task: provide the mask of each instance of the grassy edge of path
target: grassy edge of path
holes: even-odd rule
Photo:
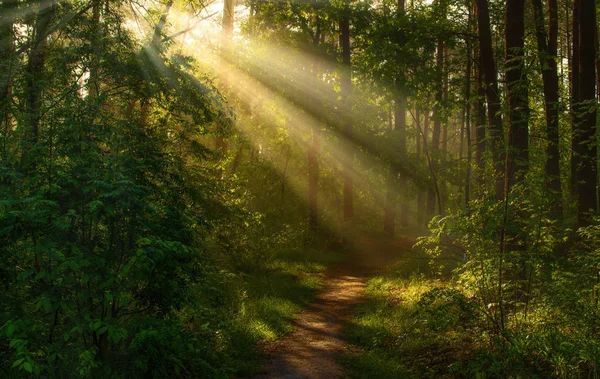
[[[468,329],[471,325],[463,322],[469,315],[465,314],[467,306],[462,301],[469,301],[453,289],[445,277],[431,271],[426,259],[421,255],[410,254],[397,260],[379,275],[368,279],[366,291],[367,302],[358,307],[346,325],[345,334],[350,346],[348,352],[342,359],[352,378],[375,378],[452,377],[461,376],[461,362],[468,360],[473,349],[473,340],[469,337],[476,329]]]
[[[323,271],[344,259],[343,253],[308,249],[278,251],[272,258],[264,261],[249,274],[244,275],[243,282],[237,289],[240,293],[240,303],[235,307],[239,311],[232,317],[230,354],[236,376],[252,376],[260,373],[260,363],[263,353],[262,348],[264,344],[278,340],[293,329],[291,324],[298,314],[310,304],[314,298],[316,291],[322,287]]]

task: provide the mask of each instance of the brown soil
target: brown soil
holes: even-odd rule
[[[295,330],[279,341],[264,348],[268,356],[264,369],[265,373],[257,378],[325,378],[330,379],[347,377],[338,359],[348,347],[343,334],[344,322],[354,307],[365,300],[364,291],[367,279],[380,271],[393,257],[398,257],[400,253],[410,247],[410,243],[406,241],[381,242],[373,239],[362,239],[358,245],[357,252],[343,263],[325,273],[322,290],[317,293],[315,300],[294,322]]]

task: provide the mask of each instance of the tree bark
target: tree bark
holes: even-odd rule
[[[342,114],[344,132],[347,138],[351,139],[353,131],[351,119],[351,101],[350,96],[352,91],[351,72],[350,26],[350,12],[348,0],[345,1],[344,12],[339,24],[340,30],[340,43],[342,50],[342,71],[341,76]],[[353,182],[352,173],[354,156],[348,151],[349,156],[344,156],[343,177],[343,210],[344,236],[348,230],[345,230],[354,215],[353,198]]]
[[[491,142],[491,150],[494,164],[495,174],[495,193],[498,200],[502,199],[504,194],[504,182],[503,137],[503,126],[501,112],[501,103],[499,93],[496,67],[493,53],[488,5],[487,0],[477,0],[477,10],[480,50],[480,68],[483,72],[485,82],[484,86],[488,105],[488,125]]]
[[[580,157],[577,168],[578,216],[578,226],[584,226],[589,224],[591,220],[590,216],[595,215],[597,208],[597,178],[596,115],[595,68],[595,48],[594,37],[596,33],[595,4],[594,0],[580,0],[576,2],[579,7],[579,97],[580,103],[576,110],[580,115],[580,119],[573,137],[574,141],[575,154]]]
[[[506,0],[505,58],[505,74],[507,85],[508,121],[509,125],[508,134],[508,145],[506,154],[505,193],[505,212],[508,212],[510,202],[508,198],[514,185],[524,182],[529,166],[529,156],[528,147],[529,129],[528,84],[524,64],[524,39],[525,35],[524,0]],[[512,228],[507,224],[508,214],[505,214],[505,221],[503,227],[506,238],[506,252],[520,252],[519,256],[511,253],[510,259],[513,263],[514,270],[512,274],[517,282],[515,297],[519,302],[527,303],[529,296],[529,291],[526,284],[528,263],[524,255],[526,248],[526,235],[523,231],[524,221],[526,217],[525,211],[520,208],[516,208],[512,217]]]
[[[526,74],[524,68],[524,0],[507,0],[506,5],[506,29],[505,38],[506,60],[505,64],[506,72],[509,131],[507,156],[506,163],[506,173],[507,193],[513,185],[522,181],[529,165],[528,152],[528,139],[529,135],[528,128],[529,113],[528,98],[528,88]]]
[[[577,139],[576,135],[579,127],[579,120],[577,108],[581,100],[579,90],[579,69],[580,71],[579,62],[580,57],[579,48],[579,35],[580,31],[579,26],[580,19],[579,15],[580,9],[580,0],[574,0],[572,11],[572,43],[571,70],[571,100],[570,104],[571,118],[571,129],[572,133],[571,144],[571,181],[570,185],[572,197],[577,201],[578,195],[579,168],[581,157],[576,153],[578,149],[577,144]]]
[[[232,41],[234,22],[234,0],[224,0],[223,5],[222,25],[221,36],[221,46],[220,50],[221,58],[221,67],[224,67],[227,63],[228,58],[232,50]],[[215,139],[215,146],[223,155],[227,149],[227,144],[223,136],[218,133],[222,126],[218,126],[218,130]],[[221,78],[224,87],[228,87],[228,79],[227,70],[223,70],[221,74]]]
[[[37,145],[39,137],[39,129],[41,118],[41,111],[43,99],[44,77],[44,71],[46,59],[46,49],[48,36],[51,30],[51,24],[56,8],[56,2],[52,0],[48,6],[41,7],[37,14],[33,35],[33,39],[24,72],[26,78],[24,95],[25,99],[25,116],[27,131],[27,138],[23,155],[23,163],[26,168],[35,168],[35,160],[31,155],[31,151]]]
[[[6,160],[7,156],[7,145],[11,127],[10,105],[12,77],[14,69],[15,58],[14,53],[14,34],[13,36],[14,18],[11,13],[16,10],[17,0],[3,1],[0,5],[0,125],[2,129],[2,144],[0,154],[0,161]]]
[[[315,244],[318,233],[318,192],[319,170],[320,136],[319,124],[315,124],[312,128],[311,144],[309,148],[307,160],[308,170],[308,208],[309,212],[308,219],[308,226],[307,245]],[[321,21],[319,16],[317,15],[315,20],[316,26],[313,42],[315,46],[320,43],[321,35]],[[319,74],[318,63],[316,60],[313,65],[313,74],[316,79]]]
[[[465,200],[465,205],[468,206],[470,201],[471,181],[471,168],[472,154],[471,131],[471,89],[472,85],[471,81],[472,67],[472,46],[470,37],[466,37],[467,63],[465,73],[465,101],[463,110],[464,114],[463,121],[464,125],[463,132],[466,138],[466,147],[467,155],[465,179],[465,188],[464,192]],[[468,8],[468,24],[469,30],[471,30],[472,18],[471,5]],[[461,145],[460,154],[462,159],[462,139],[461,137]]]
[[[547,155],[545,168],[547,188],[550,192],[551,211],[554,217],[558,217],[561,213],[561,206],[562,200],[560,179],[559,136],[558,130],[559,124],[559,86],[557,62],[557,39],[558,33],[557,0],[548,0],[548,18],[549,22],[548,31],[546,34],[542,0],[532,0],[538,48],[538,58],[541,66],[545,104],[547,145],[546,154]]]
[[[425,215],[425,210],[426,206],[425,201],[425,193],[423,189],[419,186],[417,186],[417,223],[419,226],[423,226]],[[422,140],[418,130],[417,131],[416,143],[417,151],[417,159],[421,162],[423,159],[423,153],[427,147],[421,145],[425,144],[426,139],[425,135],[426,131],[424,127]],[[421,112],[419,107],[415,105],[415,123],[418,128],[420,124],[421,120]]]
[[[443,80],[439,84],[438,88],[435,94],[434,117],[431,146],[430,150],[431,154],[431,161],[432,171],[437,174],[438,163],[439,159],[442,112],[442,104],[444,92]],[[436,193],[435,194],[436,189],[433,182],[428,188],[427,201],[427,214],[428,218],[432,217],[435,213]],[[436,61],[438,72],[442,78],[444,67],[444,43],[440,40],[437,46]],[[441,204],[438,204],[439,208],[439,213],[442,213]],[[432,177],[432,181],[436,180]]]
[[[394,236],[395,232],[395,228],[396,214],[395,210],[397,197],[400,197],[400,211],[399,224],[403,227],[408,227],[408,207],[406,203],[405,189],[407,185],[406,180],[406,175],[401,175],[394,166],[398,163],[391,162],[388,175],[388,185],[384,215],[384,232],[389,236]],[[398,149],[399,156],[401,161],[406,159],[406,99],[404,93],[404,79],[400,76],[396,78],[394,100],[394,130],[398,137],[399,142]],[[398,0],[397,5],[397,14],[398,20],[405,16],[405,0]],[[400,50],[396,55],[396,62],[401,65],[401,59]]]
[[[478,168],[477,181],[478,187],[481,189],[484,185],[485,163],[484,156],[486,148],[486,124],[485,101],[486,93],[483,84],[483,72],[479,67],[477,70],[477,80],[476,84],[477,92],[477,100],[475,104],[476,111],[475,122],[475,162]],[[479,50],[477,54],[479,58]]]

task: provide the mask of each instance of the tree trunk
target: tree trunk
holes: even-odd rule
[[[399,222],[402,227],[408,227],[408,209],[405,192],[407,184],[406,175],[400,174],[394,166],[399,163],[391,162],[388,175],[388,185],[384,215],[384,232],[388,235],[393,237],[395,233],[395,225],[396,215],[395,213],[397,194],[399,194],[400,202],[400,215]],[[398,151],[401,162],[406,159],[406,99],[404,93],[404,79],[397,76],[396,81],[394,99],[394,130],[398,135],[399,142]],[[405,11],[405,0],[398,0],[397,7],[397,17],[400,18],[404,17]],[[399,50],[396,56],[397,63],[401,65],[401,57]]]
[[[538,48],[538,57],[542,71],[543,87],[545,103],[547,144],[545,173],[547,188],[550,192],[550,208],[554,217],[558,217],[561,213],[561,195],[558,126],[559,128],[559,85],[557,63],[557,39],[558,33],[557,0],[548,0],[548,18],[549,22],[548,33],[546,35],[542,0],[532,0]]]
[[[491,148],[495,171],[495,193],[498,200],[503,199],[504,189],[504,180],[503,176],[504,172],[503,147],[503,126],[501,114],[501,103],[499,93],[496,67],[494,59],[491,35],[491,30],[487,0],[477,0],[477,10],[480,50],[480,68],[483,72],[485,82],[484,86],[488,105],[488,117],[489,131],[491,142]]]
[[[15,61],[14,52],[14,37],[13,33],[14,21],[12,14],[16,10],[17,0],[10,0],[4,1],[0,4],[0,126],[2,129],[2,146],[0,146],[0,161],[6,160],[7,156],[7,145],[11,127],[10,105],[12,76],[14,68],[13,67]]]
[[[426,205],[425,202],[425,191],[419,186],[417,186],[417,225],[422,226],[424,222]],[[422,162],[424,153],[426,150],[426,146],[423,145],[426,143],[426,130],[424,125],[423,136],[422,141],[419,133],[417,130],[417,139],[416,143],[417,147],[417,159]],[[417,105],[415,108],[415,122],[417,126],[420,125],[420,109]]]
[[[400,164],[403,164],[407,158],[406,137],[406,100],[404,95],[402,86],[397,86],[399,92],[396,96],[395,105],[395,123],[394,128],[399,137],[399,141],[398,150],[401,161]],[[398,177],[398,189],[400,201],[400,206],[399,225],[403,228],[408,227],[408,206],[406,202],[407,176],[408,175],[400,173],[396,170]]]
[[[88,89],[89,96],[93,99],[97,97],[100,91],[99,86],[100,88],[99,76],[100,56],[102,49],[102,39],[100,27],[100,16],[102,5],[100,0],[93,0],[92,4],[92,57],[89,70]]]
[[[528,140],[529,136],[528,125],[529,116],[528,97],[528,86],[524,63],[524,38],[525,34],[524,11],[525,0],[506,0],[505,58],[505,64],[507,88],[508,118],[509,127],[508,134],[508,146],[506,154],[505,192],[507,209],[510,202],[508,198],[514,185],[523,182],[529,167]],[[508,252],[520,252],[519,256],[515,254],[510,255],[514,270],[512,274],[517,282],[515,297],[519,302],[527,303],[529,296],[529,291],[527,287],[527,260],[524,255],[526,248],[526,235],[523,231],[524,222],[526,215],[522,209],[516,208],[512,217],[512,228],[506,221],[509,216],[505,215],[504,232],[507,241],[506,248]]]
[[[465,190],[464,194],[465,198],[465,205],[468,206],[470,201],[471,179],[472,143],[471,145],[471,90],[472,82],[471,84],[472,64],[472,49],[470,36],[466,38],[467,62],[465,76],[465,102],[463,110],[464,114],[463,121],[464,125],[463,132],[466,138],[467,159],[466,164]],[[468,6],[468,25],[470,31],[471,29],[472,19],[471,6]],[[461,145],[460,154],[462,159],[462,139],[461,137]]]
[[[579,82],[580,78],[579,73],[580,68],[579,63],[580,56],[579,49],[579,35],[580,31],[579,26],[580,19],[579,15],[580,9],[580,0],[574,0],[572,11],[572,44],[571,69],[571,101],[570,105],[571,117],[571,129],[572,133],[571,144],[571,196],[577,201],[578,194],[579,168],[581,157],[576,153],[578,149],[577,142],[578,138],[577,136],[579,125],[579,120],[577,108],[580,101]]]
[[[51,24],[56,8],[56,4],[54,0],[49,5],[40,7],[37,15],[33,33],[33,39],[24,72],[26,78],[24,95],[25,99],[25,107],[27,134],[26,146],[23,152],[23,164],[28,169],[35,167],[35,158],[31,157],[31,151],[37,145],[39,136],[39,126],[41,118],[41,111],[43,99],[44,68],[46,59],[46,49],[48,37],[51,30]]]
[[[342,107],[343,114],[341,116],[344,123],[343,127],[346,137],[351,140],[353,131],[352,129],[350,96],[352,91],[351,72],[350,28],[350,12],[348,0],[345,4],[343,16],[339,23],[340,29],[340,43],[342,50],[342,64],[341,83]],[[343,208],[344,236],[348,232],[347,227],[353,216],[354,211],[353,206],[353,182],[352,173],[354,156],[348,151],[349,155],[344,157],[343,176],[344,183],[343,186]]]
[[[506,60],[505,64],[506,72],[509,131],[507,159],[506,160],[506,174],[507,192],[515,184],[523,181],[525,173],[527,172],[529,163],[528,158],[528,120],[529,116],[528,97],[528,88],[526,74],[524,68],[524,0],[507,0],[506,5],[506,31],[505,36]]]
[[[595,4],[594,0],[579,0],[579,93],[580,105],[576,108],[581,117],[577,125],[577,129],[573,136],[574,140],[575,154],[580,157],[577,169],[578,214],[578,226],[584,226],[589,224],[591,220],[590,216],[596,215],[597,207],[597,178],[596,113],[595,72],[595,48],[594,37],[596,33]]]
[[[311,144],[309,148],[307,160],[308,170],[308,208],[309,212],[308,221],[307,245],[315,244],[318,233],[318,192],[319,170],[320,135],[319,125],[317,124],[312,126]],[[316,29],[313,40],[315,46],[320,43],[321,33],[320,19],[318,15],[316,17]],[[313,65],[313,74],[316,79],[319,74],[318,63],[316,60]]]
[[[221,34],[221,46],[220,50],[221,58],[221,65],[222,69],[226,65],[232,50],[231,43],[232,45],[232,41],[234,22],[234,0],[224,0],[223,5],[222,25]],[[215,145],[217,150],[224,154],[227,149],[227,144],[223,136],[218,133],[222,126],[218,126],[217,136],[215,138]],[[221,79],[225,88],[228,87],[228,79],[227,70],[221,70]]]
[[[436,179],[432,176],[437,174],[438,163],[439,159],[440,141],[442,114],[442,104],[444,92],[443,80],[439,85],[435,95],[434,116],[434,122],[432,136],[431,147],[429,151],[431,152],[432,182],[428,189],[427,202],[427,214],[428,218],[432,217],[435,213],[436,191],[436,187],[433,182]],[[444,45],[442,41],[439,41],[437,47],[436,61],[438,72],[442,78],[444,67]],[[439,204],[439,213],[442,213],[441,204]]]
[[[476,110],[475,123],[475,162],[478,168],[477,183],[480,190],[484,187],[485,162],[484,157],[486,146],[486,125],[485,102],[485,95],[486,97],[485,89],[483,85],[483,72],[479,67],[477,70],[477,80],[476,84],[477,92],[477,99],[475,105]],[[479,58],[479,51],[477,51],[478,60]]]

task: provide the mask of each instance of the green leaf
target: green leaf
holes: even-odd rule
[[[23,367],[27,372],[32,373],[33,371],[33,367],[31,363],[27,362],[26,361],[23,365]]]
[[[20,365],[25,359],[23,358],[17,360],[13,363],[12,368],[14,368]]]
[[[16,329],[16,326],[13,324],[9,324],[6,331],[6,336],[10,338],[12,334],[13,334]]]
[[[45,298],[45,299],[42,300],[42,306],[45,312],[50,312],[52,309],[52,305],[50,301],[50,300]]]
[[[43,279],[46,275],[46,271],[45,270],[41,270],[35,277],[34,280],[39,280]]]

